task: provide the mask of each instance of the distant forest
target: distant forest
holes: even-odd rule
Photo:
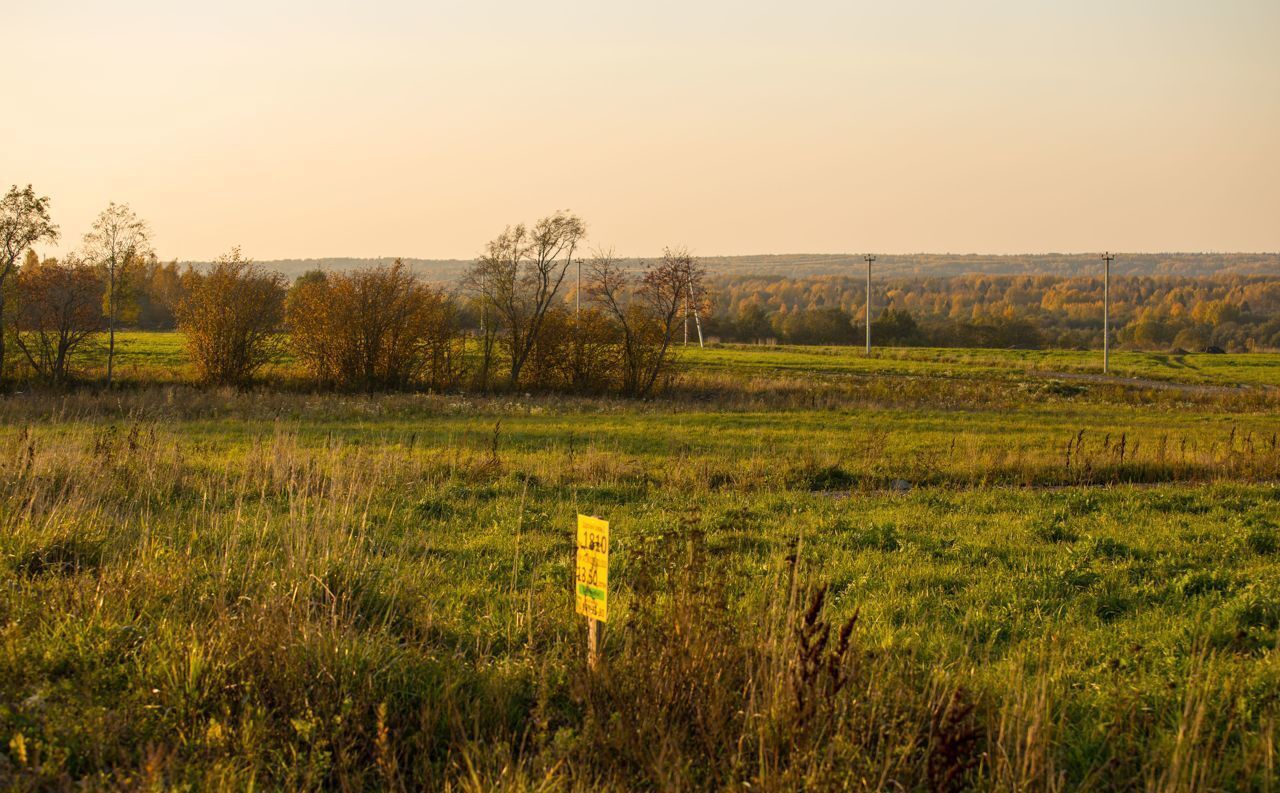
[[[1103,282],[1100,277],[970,275],[950,277],[882,278],[872,285],[874,343],[890,346],[1039,347],[1096,347],[1102,340]],[[1111,286],[1112,325],[1116,343],[1142,349],[1182,348],[1193,352],[1216,346],[1232,352],[1280,348],[1280,277],[1219,275],[1211,277],[1113,276]],[[865,280],[847,276],[820,276],[797,278],[778,276],[747,277],[720,275],[707,286],[714,307],[703,331],[727,341],[775,341],[798,344],[849,344],[861,341],[865,328]]]
[[[1006,256],[879,255],[873,269],[873,334],[876,345],[1043,348],[1099,347],[1102,337],[1102,277],[1098,256],[1081,254]],[[1112,266],[1112,325],[1116,344],[1137,348],[1201,350],[1216,347],[1229,351],[1280,349],[1280,254],[1176,254],[1120,254]],[[709,273],[710,312],[701,318],[705,335],[725,341],[807,344],[857,344],[865,330],[865,263],[856,255],[789,255],[781,256],[701,257]],[[153,263],[138,279],[133,319],[138,328],[172,328],[172,310],[186,265]],[[334,259],[269,260],[260,263],[292,280],[314,271],[344,271],[392,261],[388,259]],[[409,271],[426,281],[454,289],[471,261],[404,259]],[[464,325],[478,327],[479,319],[464,307],[459,316]],[[573,300],[573,283],[567,283],[566,300]],[[641,260],[624,260],[624,264],[638,267]]]
[[[927,254],[891,255],[879,255],[874,266],[877,277],[946,277],[972,274],[1081,276],[1098,274],[1101,265],[1096,254],[977,255]],[[1249,254],[1147,253],[1118,255],[1112,266],[1114,275],[1162,275],[1194,277],[1231,274],[1280,276],[1280,253]],[[797,278],[810,276],[860,274],[866,268],[860,254],[790,254],[743,256],[700,256],[700,261],[712,275],[778,275]],[[259,263],[292,279],[309,271],[349,270],[392,263],[397,257],[377,258],[334,258],[266,260]],[[413,273],[428,282],[446,284],[457,281],[473,261],[469,259],[421,259],[398,257]],[[643,259],[620,259],[625,264],[638,268]],[[179,262],[199,267],[209,262]]]

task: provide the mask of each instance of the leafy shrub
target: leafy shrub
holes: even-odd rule
[[[299,282],[290,293],[285,310],[292,348],[310,375],[323,384],[352,389],[400,388],[423,384],[439,389],[455,385],[462,371],[461,337],[456,326],[453,304],[444,293],[419,282],[398,259],[393,265],[343,273],[331,273]]]
[[[62,383],[69,379],[78,355],[104,326],[102,307],[104,292],[102,280],[91,266],[76,260],[63,263],[53,261],[23,266],[17,277],[18,307],[11,317],[13,340],[38,378],[52,383]]]
[[[228,254],[217,260],[207,272],[190,271],[186,276],[186,291],[176,310],[177,321],[198,376],[203,382],[222,385],[241,385],[250,381],[262,367],[278,356],[281,347],[279,333],[283,316],[284,278],[244,258],[236,247]]]
[[[585,309],[576,317],[567,309],[556,306],[548,310],[539,329],[524,369],[527,384],[538,387],[569,388],[579,393],[599,393],[615,385],[617,380],[619,330],[598,309]]]

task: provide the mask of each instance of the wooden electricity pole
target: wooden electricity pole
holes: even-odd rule
[[[1104,353],[1104,374],[1109,373],[1109,342],[1110,338],[1109,329],[1109,283],[1110,263],[1116,258],[1107,251],[1101,258],[1104,262],[1104,337],[1103,341]]]
[[[699,349],[703,348],[703,337],[698,310],[695,300],[694,293],[692,286],[692,281],[689,281],[688,286],[689,304],[692,308],[693,317],[694,319],[698,337]],[[686,346],[687,344],[687,316],[686,318]]]
[[[865,352],[867,356],[871,356],[871,326],[872,316],[871,312],[872,308],[871,297],[871,265],[876,260],[876,256],[872,254],[867,254],[863,257],[866,262],[866,347]]]

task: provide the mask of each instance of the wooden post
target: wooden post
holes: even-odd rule
[[[608,547],[609,525],[607,521],[579,514],[577,536],[577,562],[575,576],[575,611],[587,619],[587,663],[589,671],[595,672],[599,664],[601,623],[608,619],[607,599],[608,583]]]
[[[599,631],[600,621],[587,617],[587,663],[589,671],[594,672],[597,670],[599,658]]]

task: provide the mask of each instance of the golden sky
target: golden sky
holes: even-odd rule
[[[1277,0],[764,2],[560,0],[426,2],[77,2],[0,0],[6,66],[0,73],[7,120],[0,128],[0,179],[49,194],[68,249],[108,201],[128,202],[151,226],[162,258],[207,259],[238,243],[253,258],[348,256],[472,257],[505,225],[567,207],[587,219],[593,243],[642,257],[674,244],[705,254],[817,252],[1280,251],[1280,4]]]

